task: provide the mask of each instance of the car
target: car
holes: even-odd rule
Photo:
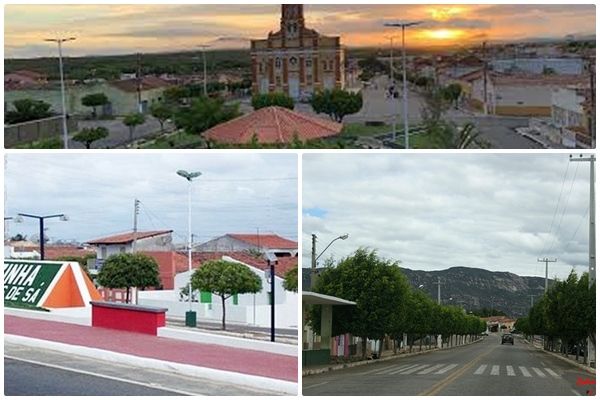
[[[486,332],[483,332],[482,331],[481,336],[488,336],[490,335]]]
[[[512,345],[514,345],[514,339],[512,335],[510,334],[505,334],[501,336],[503,337],[502,338],[501,342],[502,346],[504,343],[509,343]]]

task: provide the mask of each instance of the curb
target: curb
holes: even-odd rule
[[[235,348],[276,354],[290,356],[297,358],[298,354],[298,347],[294,345],[279,343],[274,343],[270,342],[237,337],[212,334],[200,332],[188,331],[174,328],[164,327],[158,329],[158,337],[163,337],[205,344],[211,344]]]
[[[90,313],[90,317],[85,317],[53,313],[52,311],[48,312],[37,311],[22,309],[8,308],[4,308],[4,315],[6,315],[23,318],[42,320],[54,322],[78,325],[87,326],[91,326],[91,308],[89,309]]]
[[[564,357],[559,354],[545,350],[536,346],[532,343],[527,340],[523,339],[524,342],[528,344],[536,350],[540,351],[553,356],[567,363],[577,367],[585,371],[595,375],[596,373],[596,369],[594,368],[589,367],[586,365],[581,364],[569,359]]]
[[[5,342],[67,353],[85,357],[91,357],[110,362],[121,363],[143,368],[147,368],[172,373],[177,373],[193,377],[200,377],[210,379],[224,383],[232,383],[256,389],[270,390],[290,395],[298,395],[298,383],[271,378],[244,374],[240,373],[190,365],[136,356],[87,347],[56,342],[9,334],[4,334]]]
[[[394,355],[387,357],[379,359],[371,360],[367,360],[350,363],[339,364],[323,367],[318,369],[314,369],[303,371],[302,376],[316,375],[328,372],[371,364],[385,361],[408,357],[425,354],[438,351],[443,351],[450,350],[461,347],[470,345],[478,342],[484,339],[480,338],[472,342],[451,347],[452,348],[438,348],[420,351],[420,352],[405,353]]]

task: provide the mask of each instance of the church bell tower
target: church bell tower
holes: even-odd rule
[[[299,37],[304,29],[304,14],[303,5],[302,4],[298,5],[282,5],[281,30],[284,34],[286,38],[291,39]]]

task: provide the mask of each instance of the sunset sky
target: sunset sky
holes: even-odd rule
[[[249,38],[265,38],[269,31],[278,29],[280,6],[272,4],[266,5],[126,5],[114,4],[110,5],[6,5],[5,10],[5,56],[9,58],[46,56],[55,54],[55,48],[42,40],[47,37],[60,36],[77,36],[77,41],[68,44],[67,54],[72,56],[184,50],[191,50],[201,43],[209,43],[215,48],[234,48],[249,47]],[[393,31],[382,26],[385,22],[415,20],[425,22],[420,28],[411,30],[407,37],[411,46],[468,44],[477,41],[514,40],[526,38],[559,38],[568,35],[584,35],[595,34],[595,7],[590,5],[314,5],[305,5],[305,14],[308,26],[326,34],[342,35],[343,44],[353,47],[385,44]]]

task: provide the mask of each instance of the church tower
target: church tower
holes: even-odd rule
[[[304,12],[302,3],[301,5],[282,5],[281,20],[281,31],[284,35],[286,39],[294,39],[299,37],[303,31],[305,27]]]

